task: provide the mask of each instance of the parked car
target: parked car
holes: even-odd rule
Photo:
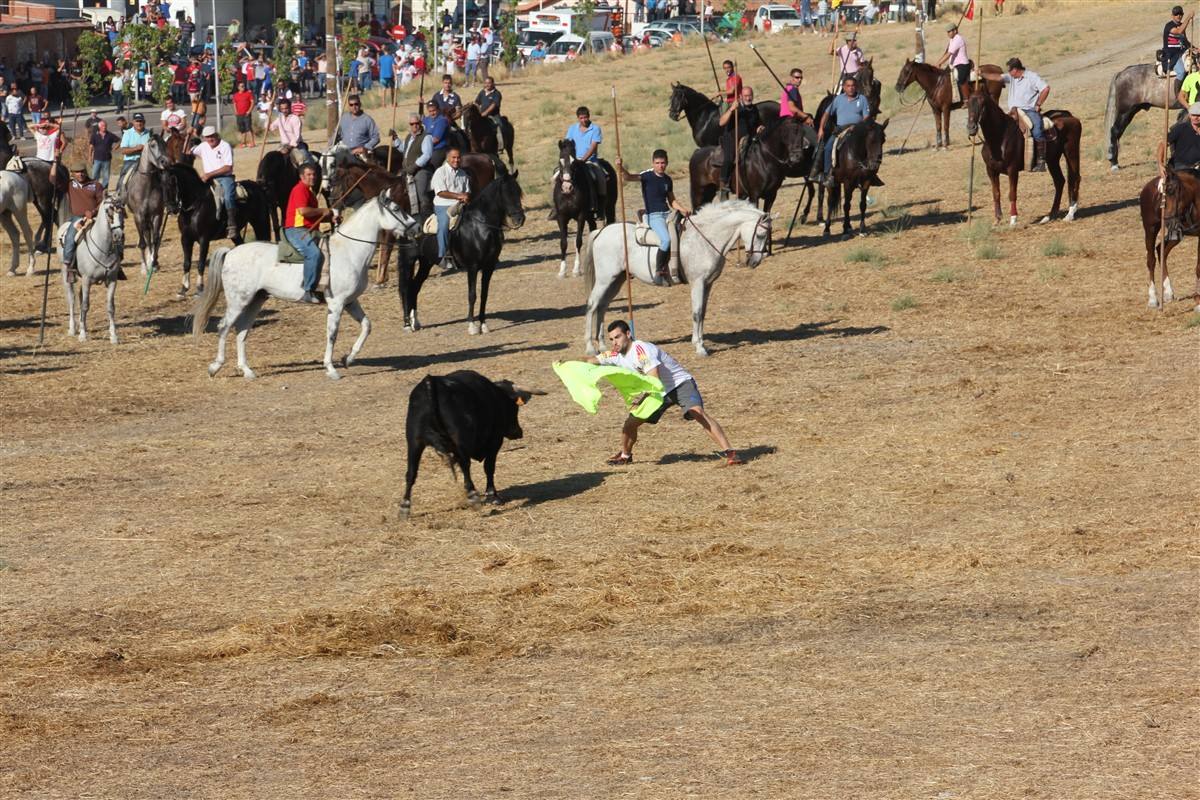
[[[572,49],[577,56],[586,53],[605,53],[613,41],[612,33],[592,31],[587,40],[573,34],[564,34],[549,46],[545,59],[546,63],[561,63],[571,60],[570,54]]]
[[[803,24],[800,14],[792,6],[784,5],[769,4],[758,7],[753,20],[753,28],[761,33],[768,30],[773,33],[778,33],[787,29],[802,28]],[[769,19],[770,25],[766,25]]]

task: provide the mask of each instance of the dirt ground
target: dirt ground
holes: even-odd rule
[[[603,465],[618,444],[621,404],[610,396],[593,418],[569,400],[549,364],[582,353],[584,289],[578,279],[557,280],[557,238],[545,218],[549,165],[576,103],[592,104],[612,152],[610,82],[621,91],[626,160],[641,163],[660,140],[670,144],[680,194],[690,138],[665,116],[671,79],[703,87],[712,81],[703,47],[505,79],[530,222],[510,235],[492,290],[490,335],[466,335],[464,276],[431,279],[422,296],[423,331],[405,335],[394,289],[364,296],[375,329],[358,364],[333,383],[321,371],[322,313],[272,302],[248,342],[259,381],[205,375],[216,337],[185,334],[176,227],[147,297],[135,277],[117,292],[121,345],[107,343],[102,304],[92,307],[92,341],[68,340],[61,287],[53,274],[47,347],[34,352],[43,277],[0,277],[0,631],[0,796],[82,797],[1177,798],[1197,797],[1196,317],[1188,300],[1149,311],[1136,194],[1150,174],[1162,113],[1140,116],[1124,139],[1124,171],[1109,175],[1099,133],[1110,76],[1152,55],[1162,15],[1136,2],[1048,4],[1005,15],[985,19],[984,62],[1019,54],[1055,86],[1050,106],[1073,109],[1084,121],[1083,197],[1078,221],[1028,226],[1050,206],[1049,178],[1024,176],[1018,229],[963,225],[970,155],[961,111],[954,114],[955,149],[934,153],[930,116],[923,111],[905,155],[886,156],[864,239],[827,243],[811,223],[783,242],[797,189],[781,194],[775,254],[754,271],[730,265],[713,291],[707,360],[692,352],[687,291],[635,287],[636,327],[695,373],[709,408],[748,456],[746,467],[723,468],[699,428],[674,416],[644,433],[630,468]],[[403,425],[407,393],[424,375],[465,368],[548,391],[520,412],[526,437],[503,448],[497,474],[505,505],[483,515],[468,508],[446,469],[428,456],[408,523],[395,518],[405,470]],[[776,70],[806,65],[813,104],[829,67],[825,39],[774,37],[761,48]],[[911,49],[912,29],[890,24],[861,34],[886,87]],[[915,114],[887,91],[889,149],[902,142]],[[714,51],[741,59],[745,76],[766,95],[769,77],[742,43]],[[1177,293],[1191,293],[1191,243],[1173,256]],[[238,150],[239,173],[252,176],[255,154]],[[338,351],[348,350],[356,327],[347,319]]]

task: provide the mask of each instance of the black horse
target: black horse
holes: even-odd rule
[[[177,215],[183,253],[183,282],[178,294],[185,297],[189,288],[193,245],[199,243],[197,295],[203,291],[204,274],[211,241],[225,238],[226,224],[218,219],[216,205],[210,187],[202,181],[193,167],[182,164],[173,164],[165,171],[163,180],[164,194],[168,213]],[[238,236],[233,240],[235,245],[242,244],[242,232],[247,223],[252,227],[256,241],[270,241],[269,201],[266,192],[257,181],[243,180],[238,183],[247,192],[247,197],[238,201]]]
[[[597,221],[596,209],[598,205],[592,172],[586,163],[574,158],[574,142],[565,139],[559,141],[559,169],[553,180],[552,200],[553,204],[553,217],[557,222],[559,228],[561,257],[558,277],[564,277],[566,273],[566,259],[569,224],[573,221],[576,225],[576,254],[581,250],[585,224],[591,230],[595,230]],[[616,193],[615,180],[609,191],[610,198]],[[605,223],[612,222],[612,218],[605,218]],[[579,275],[577,259],[575,273]]]
[[[668,115],[672,121],[678,121],[681,115],[685,116],[691,128],[696,147],[719,146],[720,135],[718,106],[708,97],[686,85],[673,82]],[[763,101],[755,104],[760,118],[765,121],[779,118],[779,104],[775,101]]]
[[[513,153],[514,131],[512,125],[506,117],[498,117],[498,124],[487,118],[483,117],[478,106],[474,103],[469,103],[464,106],[461,117],[462,129],[469,139],[473,152],[494,154],[498,157],[502,149],[507,156],[508,168],[512,169],[514,165]]]
[[[468,334],[487,333],[486,306],[491,277],[497,265],[503,245],[506,224],[517,229],[524,224],[525,214],[522,204],[523,194],[518,182],[518,170],[510,174],[502,174],[471,199],[464,209],[458,228],[450,233],[449,250],[456,264],[466,268],[468,283]],[[438,261],[436,237],[427,235],[418,239],[413,247],[399,247],[400,268],[398,272],[398,291],[404,307],[406,326],[416,328],[416,299],[421,286],[427,277],[431,266]],[[475,315],[477,277],[482,272],[479,301],[479,316],[477,322]],[[413,265],[417,260],[420,266],[414,274]]]
[[[825,236],[831,235],[831,224],[839,199],[843,199],[843,236],[848,237],[853,235],[850,219],[850,210],[854,190],[858,189],[860,196],[860,219],[859,232],[865,235],[865,213],[867,193],[871,185],[879,185],[877,174],[881,164],[888,120],[881,125],[871,120],[866,120],[855,125],[836,146],[836,162],[832,172],[834,186],[830,189],[824,231]]]
[[[259,164],[256,177],[267,199],[271,229],[275,240],[279,241],[283,235],[281,229],[286,223],[284,217],[290,193],[299,181],[298,170],[290,156],[274,149],[265,155]],[[321,167],[315,159],[312,164],[316,167],[316,186],[320,186],[322,179]]]
[[[793,118],[776,119],[760,137],[753,138],[739,160],[737,187],[739,196],[748,198],[754,204],[763,203],[763,210],[769,212],[786,177],[805,177],[815,154],[815,130]],[[689,164],[692,209],[697,209],[713,200],[720,184],[721,147],[703,147],[695,151]],[[807,188],[811,203],[811,186]]]

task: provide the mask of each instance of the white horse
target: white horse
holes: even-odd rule
[[[107,286],[107,310],[110,343],[118,344],[115,321],[115,293],[117,281],[124,278],[121,266],[124,241],[125,208],[123,202],[113,194],[102,200],[93,224],[76,237],[76,267],[81,283],[80,294],[78,339],[84,342],[87,338],[87,319],[91,284],[104,282]],[[75,289],[65,261],[62,268],[62,276],[68,307],[68,335],[75,335]],[[59,227],[58,237],[60,252],[68,226],[75,224],[69,221]]]
[[[12,246],[12,254],[8,276],[15,276],[20,257],[20,237],[13,218],[20,224],[20,233],[24,235],[29,255],[29,262],[26,273],[27,277],[33,275],[35,270],[35,260],[33,236],[28,218],[27,207],[31,197],[31,188],[26,178],[16,172],[4,170],[0,172],[0,224],[8,235]]]
[[[233,248],[220,248],[212,255],[208,271],[209,279],[194,309],[193,335],[202,333],[221,293],[225,295],[226,311],[218,327],[219,336],[217,357],[208,367],[209,376],[215,376],[225,362],[226,339],[231,325],[237,329],[238,368],[247,380],[256,377],[246,361],[245,338],[268,296],[294,301],[302,299],[303,264],[277,263],[277,244],[253,242]],[[361,331],[350,352],[343,360],[343,366],[350,366],[370,333],[370,322],[357,299],[367,287],[369,271],[380,231],[385,230],[398,236],[411,236],[417,232],[417,223],[386,192],[365,203],[331,235],[326,266],[330,290],[326,293],[327,327],[324,367],[331,380],[341,378],[333,364],[333,351],[343,309],[360,323]]]
[[[742,200],[728,200],[707,205],[690,217],[679,238],[681,269],[691,287],[693,331],[692,341],[699,355],[708,355],[703,343],[703,325],[711,285],[721,274],[728,252],[740,238],[747,253],[747,266],[755,268],[766,254],[771,234],[771,215]],[[586,353],[594,355],[601,337],[605,311],[625,281],[625,266],[622,234],[626,238],[630,274],[644,283],[654,286],[657,247],[637,245],[632,222],[608,226],[587,236],[580,256],[589,294],[585,318]]]

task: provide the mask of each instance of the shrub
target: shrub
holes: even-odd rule
[[[866,263],[878,268],[883,266],[887,258],[880,253],[870,248],[863,246],[858,246],[848,252],[844,258],[845,263]]]
[[[992,260],[999,259],[1002,255],[998,244],[992,241],[985,241],[978,246],[976,250],[976,254],[978,258],[986,260]]]
[[[933,274],[930,279],[932,282],[943,283],[950,283],[958,281],[960,278],[957,272],[952,268],[942,268]]]
[[[1042,251],[1044,256],[1054,258],[1066,256],[1069,252],[1069,248],[1061,238],[1055,237],[1044,245]]]
[[[897,312],[909,309],[916,308],[918,305],[917,301],[909,294],[904,294],[894,300],[891,304],[892,310]]]

